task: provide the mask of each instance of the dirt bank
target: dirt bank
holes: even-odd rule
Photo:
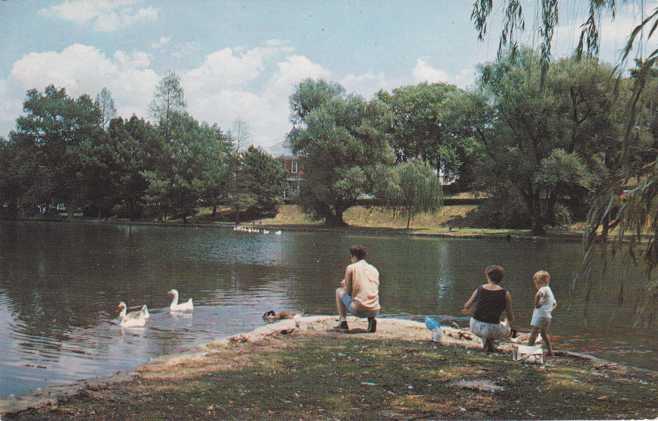
[[[328,331],[335,322],[333,317],[307,317],[266,326],[250,333],[211,343],[192,354],[159,358],[128,375],[69,387],[67,391],[44,391],[21,404],[0,406],[4,419],[199,419],[211,417],[245,419],[366,419],[430,417],[479,418],[653,418],[658,416],[658,374],[572,356],[555,357],[542,366],[515,363],[507,352],[489,356],[473,349],[478,342],[462,337],[469,332],[446,328],[445,343],[440,345],[430,342],[430,333],[418,322],[389,319],[380,320],[377,334],[366,334],[364,321],[351,321],[351,334],[342,334]]]

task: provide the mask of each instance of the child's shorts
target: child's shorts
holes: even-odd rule
[[[551,316],[542,315],[542,314],[533,313],[533,315],[531,321],[531,326],[540,329],[547,329],[550,325],[552,320]]]

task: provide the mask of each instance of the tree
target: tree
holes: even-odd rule
[[[621,127],[615,119],[617,104],[614,99],[615,82],[608,77],[611,69],[592,60],[580,61],[573,59],[562,60],[552,66],[542,87],[540,82],[539,61],[535,53],[529,50],[522,50],[482,69],[481,84],[485,98],[480,105],[491,104],[491,122],[479,118],[483,115],[474,112],[474,126],[484,146],[485,154],[478,171],[482,187],[493,193],[511,188],[517,190],[531,221],[534,234],[543,235],[545,225],[555,224],[555,207],[575,197],[584,199],[596,186],[592,175],[605,169],[606,143],[601,141],[618,136]]]
[[[96,107],[100,110],[101,118],[101,126],[105,128],[116,115],[116,111],[114,101],[108,88],[104,87],[97,95],[95,101]]]
[[[217,167],[225,164],[227,158],[222,153],[222,146],[218,139],[217,129],[204,123],[200,123],[186,113],[172,113],[170,116],[169,135],[168,139],[161,142],[159,154],[154,162],[153,168],[142,172],[148,183],[146,194],[147,202],[159,211],[163,220],[170,216],[182,218],[183,222],[187,222],[187,218],[195,213],[197,207],[203,198],[217,183],[221,183],[222,169]]]
[[[45,182],[32,184],[33,202],[53,205],[59,203],[65,203],[69,209],[82,205],[85,199],[80,188],[83,162],[80,155],[82,144],[100,138],[102,134],[99,124],[101,120],[100,111],[88,95],[83,95],[76,99],[69,97],[63,89],[58,89],[51,85],[46,88],[43,93],[36,90],[29,90],[24,105],[24,114],[17,119],[16,130],[9,136],[24,150],[29,150],[33,157],[30,161],[32,166],[31,171],[37,181],[45,178]]]
[[[171,70],[168,74],[161,79],[156,88],[153,99],[150,105],[150,111],[152,116],[161,127],[164,133],[168,134],[169,127],[171,118],[177,113],[184,112],[186,105],[184,94],[184,90],[180,79],[178,75]]]
[[[133,116],[127,121],[120,117],[114,119],[110,122],[107,132],[110,150],[115,160],[111,173],[113,188],[113,212],[122,216],[126,216],[132,220],[143,216],[143,210],[145,203],[145,196],[148,185],[142,171],[154,168],[156,160],[154,156],[159,156],[160,146],[160,138],[156,129],[144,119]]]
[[[462,136],[462,131],[454,130],[454,126],[450,120],[450,104],[466,93],[452,85],[441,83],[430,84],[422,83],[417,85],[406,86],[394,89],[391,93],[380,91],[377,96],[389,106],[393,119],[391,134],[392,145],[398,162],[416,159],[421,159],[429,164],[441,174],[448,178],[458,178],[464,171],[464,163],[468,160],[471,150],[469,142],[472,138]]]
[[[440,209],[442,201],[442,187],[434,169],[430,165],[423,161],[419,160],[412,160],[397,165],[393,171],[394,172],[393,181],[389,189],[386,193],[386,202],[390,207],[403,209],[407,215],[407,221],[406,228],[409,229],[412,218],[421,213],[425,213],[434,212]]]
[[[355,204],[359,195],[372,193],[382,168],[394,163],[394,155],[385,132],[390,128],[391,117],[386,104],[376,98],[369,102],[357,96],[346,96],[340,86],[322,81],[305,80],[291,97],[291,104],[293,128],[288,135],[289,143],[304,162],[305,176],[300,195],[301,208],[313,217],[324,220],[327,225],[338,226],[346,225],[343,218],[344,212]]]
[[[259,215],[271,215],[276,213],[276,209],[282,199],[286,181],[286,173],[280,162],[260,148],[251,146],[242,154],[240,177],[245,178],[241,184],[245,187],[245,191],[253,195],[253,205],[246,210]]]

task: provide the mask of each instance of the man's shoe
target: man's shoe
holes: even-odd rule
[[[373,318],[368,318],[368,332],[370,333],[374,333],[376,332],[377,324],[376,318],[372,317]]]
[[[350,330],[346,321],[342,321],[332,330],[340,332],[347,332]]]

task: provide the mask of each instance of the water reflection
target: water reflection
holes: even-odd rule
[[[607,288],[596,288],[589,311],[589,328],[583,324],[583,290],[570,302],[566,299],[571,280],[580,268],[580,244],[537,242],[515,242],[362,236],[327,233],[285,233],[281,236],[238,233],[229,230],[93,224],[81,225],[58,223],[1,223],[0,228],[0,355],[0,395],[24,392],[51,382],[64,382],[130,368],[155,356],[185,350],[212,339],[251,329],[262,324],[261,315],[269,309],[284,309],[314,313],[334,313],[333,294],[348,261],[348,247],[359,242],[370,248],[369,260],[380,269],[384,314],[417,317],[432,313],[461,320],[458,311],[470,292],[482,281],[482,267],[495,262],[507,268],[505,285],[513,292],[516,312],[523,325],[529,323],[533,291],[530,280],[533,272],[541,268],[551,271],[554,279],[553,288],[561,304],[555,316],[555,329],[561,345],[595,352],[608,357],[656,367],[657,332],[632,330],[632,308],[638,291],[632,289],[623,303],[617,302],[617,278],[641,280],[640,272],[619,262],[595,280]],[[130,306],[150,305],[152,317],[145,329],[123,329],[115,323],[117,302],[124,301]],[[168,289],[177,288],[183,298],[194,297],[195,311],[190,315],[170,315]]]

